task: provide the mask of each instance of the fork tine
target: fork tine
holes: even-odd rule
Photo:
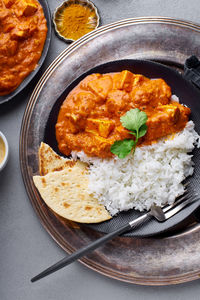
[[[185,188],[191,183],[189,181],[188,181],[184,183],[183,185]]]
[[[186,200],[182,199],[182,202],[178,204],[174,207],[166,212],[165,214],[165,218],[168,219],[177,213],[185,207],[190,204],[200,199],[196,197],[196,198],[192,195],[190,195]],[[186,195],[185,196],[186,198]]]
[[[186,196],[190,197],[191,195],[191,191],[185,190],[184,194],[179,196],[175,202],[170,205],[167,205],[162,208],[162,209],[164,213],[168,211],[179,204],[180,203],[187,198],[186,197]],[[193,197],[197,197],[198,195],[197,193],[193,192]]]
[[[186,197],[188,193],[187,189],[184,194],[179,196],[175,202],[169,205],[167,205],[163,207],[163,211],[164,213],[168,211],[183,201]],[[190,195],[189,196],[190,198]]]

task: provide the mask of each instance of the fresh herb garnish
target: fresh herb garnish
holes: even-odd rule
[[[123,140],[115,141],[113,145],[111,147],[111,152],[115,154],[120,158],[125,158],[131,151],[134,146],[135,148],[135,141],[131,139],[125,139]]]
[[[146,122],[148,118],[145,112],[141,111],[137,108],[135,109],[131,109],[130,111],[126,112],[126,114],[120,118],[120,120],[124,128],[128,129],[130,134],[134,135],[135,139],[126,139],[118,141],[115,141],[113,145],[111,147],[111,152],[116,155],[120,158],[125,158],[128,154],[132,152],[134,154],[136,146],[137,143],[139,138],[144,136],[145,135],[147,131],[147,127]]]

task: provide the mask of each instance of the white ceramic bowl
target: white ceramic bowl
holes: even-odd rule
[[[7,140],[3,133],[0,131],[0,138],[3,142],[5,146],[5,155],[3,160],[0,164],[0,171],[2,171],[4,167],[5,167],[8,160],[9,152],[9,148]]]

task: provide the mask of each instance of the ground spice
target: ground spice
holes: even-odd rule
[[[60,34],[69,39],[76,40],[87,33],[91,31],[95,28],[96,24],[96,17],[95,12],[91,10],[88,6],[84,6],[80,4],[72,4],[69,6],[65,7],[62,13],[62,16],[60,16],[57,26],[58,30],[59,30]]]

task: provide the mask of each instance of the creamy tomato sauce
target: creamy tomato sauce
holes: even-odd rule
[[[42,7],[36,0],[0,0],[0,75],[0,95],[8,94],[17,88],[27,75],[36,68],[41,55],[46,37],[47,31],[46,19],[45,19]]]
[[[160,138],[179,131],[185,127],[190,113],[190,109],[174,101],[171,101],[171,90],[164,80],[161,79],[151,80],[141,75],[132,73],[126,70],[119,73],[105,74],[93,74],[88,76],[82,81],[71,91],[62,105],[58,117],[56,127],[56,136],[59,149],[63,154],[68,155],[74,150],[79,151],[83,150],[88,156],[96,156],[104,158],[113,156],[110,150],[111,145],[117,140],[121,140],[127,138],[133,138],[123,126],[120,121],[120,117],[133,108],[138,108],[146,113],[148,117],[147,124],[148,129],[146,135],[139,140],[140,145],[150,144]]]

